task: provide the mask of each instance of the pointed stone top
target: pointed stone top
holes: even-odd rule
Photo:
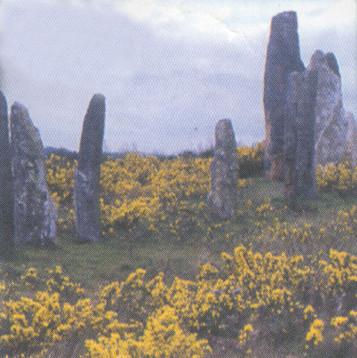
[[[99,93],[96,94],[95,93],[91,99],[88,109],[89,112],[90,108],[93,112],[93,110],[99,113],[105,111],[105,96]]]
[[[88,109],[86,114],[86,118],[90,119],[91,122],[100,124],[103,121],[101,120],[105,115],[105,99],[104,95],[100,94],[94,94],[89,104]]]
[[[273,16],[271,23],[271,27],[272,31],[283,32],[281,33],[288,32],[295,30],[296,32],[297,26],[297,16],[296,12],[292,11],[285,11],[287,12],[283,12],[276,14],[278,15]]]
[[[11,137],[15,136],[19,142],[17,149],[22,150],[25,155],[32,156],[44,157],[44,153],[42,141],[40,137],[39,131],[34,125],[25,106],[16,101],[11,107],[10,121],[11,131]]]
[[[311,68],[315,68],[322,65],[327,66],[334,74],[340,78],[341,77],[337,60],[334,54],[330,52],[330,53],[325,54],[320,50],[316,50],[312,56],[310,60],[309,67]]]
[[[325,57],[324,53],[320,50],[316,50],[311,57],[310,61],[309,66],[314,67],[319,64],[325,64]]]
[[[11,107],[11,112],[15,115],[21,115],[21,116],[26,118],[23,119],[29,119],[29,115],[28,111],[25,106],[18,102],[15,102]]]
[[[278,15],[273,16],[273,20],[274,18],[276,22],[277,19],[285,20],[283,19],[291,21],[293,20],[297,20],[297,13],[294,11],[285,11],[283,12],[276,14]]]
[[[95,94],[92,98],[89,104],[83,123],[82,134],[81,136],[79,152],[80,158],[97,158],[99,161],[102,153],[102,146],[104,129],[105,115],[105,97],[101,94]],[[78,166],[82,169],[82,165],[84,165],[80,159]]]
[[[100,102],[98,101],[104,102],[105,100],[105,96],[103,94],[99,93],[95,94],[94,94],[92,98],[92,101],[96,101]]]
[[[215,146],[218,147],[236,147],[236,143],[235,136],[231,120],[229,119],[222,119],[217,122],[217,123],[215,127]]]
[[[101,94],[95,94],[91,99],[87,110],[86,117],[86,118],[90,118],[89,117],[93,120],[94,118],[99,119],[103,117],[104,117],[105,111],[105,96]]]
[[[216,129],[217,127],[228,128],[226,129],[231,128],[232,128],[232,123],[230,119],[222,119],[218,121],[216,125]]]
[[[285,43],[285,48],[280,44],[280,51],[290,53],[294,56],[299,56],[299,43],[297,31],[298,25],[296,12],[290,11],[286,11],[288,12],[283,12],[276,15],[272,18],[270,31],[271,35],[270,40],[276,41]]]

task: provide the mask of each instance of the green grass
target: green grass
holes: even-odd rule
[[[60,240],[58,247],[54,249],[30,247],[14,249],[10,257],[2,260],[3,271],[7,272],[13,280],[19,277],[30,267],[34,267],[40,271],[50,269],[57,265],[61,266],[66,274],[74,281],[82,283],[85,287],[95,290],[99,287],[114,281],[126,279],[127,275],[138,268],[146,268],[150,277],[162,271],[170,276],[177,275],[192,278],[197,266],[197,257],[209,258],[209,254],[205,253],[198,245],[178,243],[153,242],[129,243],[124,242],[119,239],[112,240],[90,245],[81,245],[68,241]]]

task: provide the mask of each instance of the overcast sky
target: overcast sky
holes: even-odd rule
[[[231,118],[238,142],[249,144],[259,141],[264,137],[264,121],[262,103],[262,83],[267,42],[271,17],[282,11],[295,10],[298,16],[301,56],[306,66],[315,49],[335,53],[340,67],[345,109],[357,114],[357,0],[268,1],[240,0],[203,1],[155,0],[105,0],[101,1],[59,0],[2,0],[2,28],[0,54],[4,74],[3,89],[11,105],[16,99],[28,107],[34,123],[39,128],[45,145],[77,149],[84,115],[92,93],[101,92],[107,97],[105,149],[112,151],[134,149],[146,152],[172,153],[188,149],[204,149],[213,143],[214,124],[221,118]]]

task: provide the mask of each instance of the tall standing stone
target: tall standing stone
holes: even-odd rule
[[[0,252],[4,252],[13,242],[13,236],[14,232],[13,223],[14,218],[13,213],[14,201],[11,168],[11,149],[10,145],[9,132],[8,109],[6,99],[2,92],[0,90],[0,141],[1,145],[0,156]]]
[[[210,167],[211,181],[211,188],[208,197],[208,203],[210,206],[214,215],[221,219],[232,219],[233,216],[238,204],[238,174],[237,147],[234,133],[231,121],[228,118],[218,121],[215,127],[215,139],[214,156]]]
[[[295,12],[282,12],[273,17],[271,22],[269,43],[267,49],[264,79],[264,88],[263,99],[265,115],[265,152],[264,157],[266,175],[273,180],[281,180],[283,176],[283,156],[284,134],[287,112],[287,101],[288,79],[290,73],[296,71],[303,71],[305,68],[300,56],[299,39],[297,29],[297,16]]]
[[[29,116],[27,109],[19,103],[15,103],[11,108],[10,120],[11,130],[11,144],[13,153],[12,166],[14,197],[14,240],[15,244],[34,243],[38,243],[42,245],[56,243],[56,222],[57,218],[55,206],[49,193],[46,182],[45,157],[43,146],[38,129],[33,124]]]
[[[347,148],[354,148],[357,144],[355,136],[351,136],[351,131],[355,133],[355,129],[354,122],[350,114],[345,112],[342,99],[341,78],[337,61],[333,53],[329,53],[325,54],[319,50],[312,55],[308,68],[318,72],[318,83],[316,109],[316,122],[315,141],[316,161],[318,165],[325,165],[331,162],[337,163],[340,162]],[[355,158],[357,153],[351,153]]]
[[[100,203],[99,205],[100,191],[99,183],[100,177],[100,164],[102,155],[105,115],[105,97],[100,94],[96,94],[92,98],[85,116],[83,124],[77,167],[75,171],[74,190],[75,215],[77,235],[80,242],[98,242],[102,238],[100,226]]]
[[[284,139],[285,177],[285,183],[286,193],[290,201],[290,205],[294,207],[301,199],[313,199],[315,192],[315,176],[314,147],[315,112],[317,85],[317,71],[304,71],[302,72],[294,72],[289,77],[287,116]]]
[[[356,121],[353,114],[350,112],[346,112],[345,115],[345,120],[347,121],[348,125],[346,137],[346,140],[344,148],[344,154],[350,161],[352,165],[353,166],[357,166],[357,126]]]

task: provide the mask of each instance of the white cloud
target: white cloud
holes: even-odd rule
[[[131,17],[140,21],[146,21],[159,28],[177,21],[177,25],[182,25],[182,33],[191,32],[191,36],[195,36],[194,31],[198,34],[207,33],[218,35],[224,35],[230,40],[240,37],[241,32],[252,35],[258,34],[269,25],[271,17],[281,11],[293,10],[298,12],[299,21],[302,26],[322,27],[343,26],[356,20],[357,2],[353,0],[346,0],[296,1],[246,1],[232,2],[228,0],[218,1],[205,1],[201,0],[191,1],[135,0],[117,1],[117,9],[124,12]]]
[[[206,7],[198,8],[194,5],[177,2],[169,2],[164,4],[159,1],[132,0],[125,2],[118,2],[116,7],[119,11],[123,12],[135,20],[142,21],[149,23],[158,31],[160,35],[174,37],[184,38],[192,40],[201,40],[202,36],[213,35],[212,39],[218,40],[220,37],[232,41],[241,36],[238,31],[229,28],[225,21],[231,14],[231,9],[227,6],[213,6]]]
[[[122,11],[130,16],[135,19],[140,20],[148,20],[154,23],[159,25],[171,22],[172,21],[182,21],[184,18],[182,11],[178,8],[174,6],[165,6],[157,4],[155,1],[141,0],[136,0],[128,2],[119,2],[117,5],[117,9]]]

